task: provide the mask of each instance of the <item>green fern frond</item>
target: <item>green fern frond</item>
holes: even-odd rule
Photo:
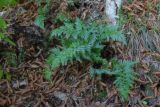
[[[122,42],[122,43],[126,45],[127,43],[126,42],[126,38],[120,33],[119,33],[115,35],[111,35],[110,38],[111,40],[116,41]],[[108,39],[109,41],[109,38]]]
[[[61,65],[66,65],[68,61],[73,59],[76,55],[76,49],[72,48],[68,48],[70,49],[65,49],[62,51],[56,50],[60,52],[57,54],[55,53],[51,53],[49,57],[47,59],[47,64],[49,64],[51,68],[51,69],[55,69],[57,67]]]
[[[107,74],[111,75],[115,75],[116,79],[115,79],[114,83],[117,89],[119,94],[121,97],[123,101],[127,101],[128,99],[128,95],[136,77],[136,73],[134,72],[132,67],[133,67],[134,64],[136,64],[136,62],[130,61],[123,61],[115,59],[113,59],[112,62],[112,68],[110,69],[105,66],[101,67],[104,69],[97,69],[91,68],[90,71],[90,75],[93,77],[95,75]]]
[[[126,44],[126,39],[124,35],[121,34],[123,33],[117,30],[118,28],[118,26],[108,25],[110,26],[103,26],[103,28],[107,29],[109,29],[104,31],[104,35],[108,35],[106,39],[109,41],[110,40],[122,42],[124,44]]]
[[[128,95],[136,77],[136,73],[133,71],[133,67],[136,63],[136,62],[124,60],[124,61],[119,60],[118,62],[116,59],[113,59],[112,62],[112,71],[115,72],[116,80],[115,79],[114,83],[123,101],[127,101],[128,99]]]
[[[66,65],[68,61],[73,61],[71,60],[76,59],[77,56],[79,56],[83,58],[83,55],[87,56],[88,52],[89,54],[91,50],[91,46],[89,45],[85,46],[81,46],[77,45],[76,47],[76,45],[72,48],[70,48],[66,49],[65,47],[65,49],[61,51],[58,49],[57,48],[52,50],[52,53],[50,53],[49,57],[48,57],[46,62],[51,66],[51,69],[54,69],[60,65]]]

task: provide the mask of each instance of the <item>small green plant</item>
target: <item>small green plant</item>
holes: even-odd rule
[[[44,21],[46,18],[47,14],[48,14],[52,4],[52,0],[30,0],[31,2],[35,2],[38,6],[39,7],[38,10],[38,15],[35,19],[34,23],[36,23],[34,24],[38,26],[42,29],[44,29],[45,28]],[[69,6],[73,6],[75,1],[73,0],[66,0],[66,2]]]
[[[16,0],[0,0],[0,8],[3,8],[9,6],[15,5],[17,2]]]
[[[5,37],[7,25],[4,19],[0,17],[0,43],[2,41],[7,42],[12,45],[15,46],[15,43],[12,41],[6,36]]]
[[[15,43],[13,42],[6,36],[7,32],[6,31],[7,25],[5,21],[1,16],[0,18],[0,42],[3,41],[8,42],[10,44],[15,46]],[[0,9],[8,6],[15,5],[16,4],[16,0],[0,0]]]
[[[43,0],[45,1],[41,0],[30,0],[36,2],[39,7],[38,10],[38,15],[35,20],[34,23],[42,29],[44,29],[44,21],[46,17],[46,15],[49,11],[51,4],[51,0]],[[46,5],[43,5],[44,4]]]

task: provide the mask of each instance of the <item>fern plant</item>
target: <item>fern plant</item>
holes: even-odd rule
[[[55,38],[59,40],[62,44],[58,46],[57,47],[50,50],[48,58],[46,60],[46,64],[49,65],[45,68],[44,72],[46,79],[51,79],[52,74],[52,70],[54,70],[61,65],[65,65],[74,61],[80,61],[87,60],[93,63],[101,63],[102,67],[99,69],[95,69],[91,66],[90,73],[93,77],[96,73],[100,75],[105,73],[113,75],[117,76],[116,77],[116,79],[114,83],[117,88],[119,93],[121,97],[125,100],[128,98],[128,93],[133,83],[134,77],[135,77],[131,67],[133,63],[128,61],[124,61],[112,60],[112,65],[113,63],[112,70],[107,68],[108,64],[107,60],[101,57],[101,51],[104,47],[102,43],[110,40],[119,41],[125,44],[125,39],[121,32],[117,30],[117,27],[115,26],[103,24],[98,24],[94,22],[92,23],[85,23],[78,18],[74,21],[71,21],[63,17],[59,17],[62,22],[62,19],[65,23],[61,26],[51,31],[50,38],[51,39]]]
[[[90,69],[90,74],[92,78],[94,76],[97,75],[105,74],[114,75],[116,78],[114,82],[115,85],[123,101],[127,101],[128,99],[128,93],[130,92],[130,88],[131,89],[134,82],[135,77],[136,79],[136,74],[133,70],[133,68],[132,68],[135,63],[136,65],[136,62],[126,60],[122,61],[124,60],[118,60],[114,58],[111,62],[112,62],[112,66],[111,68],[106,66],[102,66],[102,69],[94,69],[92,66]]]
[[[61,42],[62,46],[59,47],[61,48],[55,48],[50,51],[50,54],[46,61],[49,66],[48,70],[45,70],[46,74],[51,74],[49,73],[52,69],[53,70],[61,65],[65,65],[69,62],[76,61],[88,60],[92,62],[105,63],[107,61],[100,56],[101,51],[103,48],[102,42],[111,38],[113,40],[120,41],[125,43],[125,39],[121,33],[122,32],[117,31],[117,28],[114,26],[107,25],[103,24],[99,25],[95,23],[85,24],[78,18],[77,18],[75,22],[75,23],[68,21],[65,22],[64,25],[56,29],[55,29],[51,32],[50,39],[54,38],[58,38]],[[49,79],[51,75],[47,75],[45,76]]]

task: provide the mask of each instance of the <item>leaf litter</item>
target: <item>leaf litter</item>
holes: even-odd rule
[[[16,54],[17,63],[16,67],[7,66],[5,57],[0,57],[0,62],[3,63],[3,71],[8,72],[12,75],[11,80],[6,80],[4,79],[0,80],[0,106],[31,107],[152,107],[160,105],[160,83],[159,79],[160,75],[160,47],[159,26],[158,13],[156,5],[160,1],[156,0],[133,0],[131,3],[125,0],[122,9],[124,13],[128,15],[127,17],[133,19],[126,21],[123,25],[123,27],[125,34],[129,39],[127,47],[123,47],[117,43],[111,42],[110,46],[114,52],[106,52],[112,54],[113,53],[122,59],[134,59],[138,60],[140,64],[137,65],[135,69],[139,75],[130,94],[129,101],[125,103],[121,101],[113,83],[114,77],[107,75],[103,75],[101,80],[99,76],[91,78],[87,71],[88,71],[90,63],[86,62],[81,63],[75,62],[64,67],[58,68],[53,74],[52,81],[46,81],[43,77],[42,71],[45,66],[44,62],[47,55],[47,40],[45,36],[48,36],[48,31],[37,28],[34,24],[34,20],[37,14],[37,8],[35,4],[28,2],[24,2],[11,9],[12,13],[18,13],[19,9],[21,14],[16,16],[9,14],[4,16],[8,22],[12,22],[8,29],[12,33],[11,35],[15,42],[18,44],[16,48],[7,46],[6,44],[0,44],[1,48],[0,50],[5,52],[13,50]],[[73,18],[78,16],[86,20],[96,20],[99,22],[103,21],[104,13],[104,0],[93,1],[87,0],[79,0],[72,11],[72,9],[68,11],[68,7],[65,0],[63,2],[55,1],[56,5],[52,7],[53,10],[49,16],[47,17],[46,24],[47,29],[51,29],[55,26],[54,23],[50,23],[49,19],[53,18],[57,13],[57,9],[63,11],[67,11],[69,15]],[[6,9],[4,15],[9,11]],[[145,27],[141,29],[136,29],[140,27]]]

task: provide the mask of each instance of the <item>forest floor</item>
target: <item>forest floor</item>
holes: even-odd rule
[[[139,62],[135,67],[135,72],[138,73],[138,77],[135,81],[134,86],[129,94],[128,102],[122,102],[113,83],[114,77],[110,76],[104,75],[101,80],[97,77],[91,78],[88,72],[89,66],[88,62],[68,64],[67,66],[58,68],[53,73],[52,81],[45,80],[42,72],[45,66],[45,60],[47,56],[49,48],[55,46],[56,42],[54,42],[48,45],[47,38],[50,32],[57,24],[50,21],[55,18],[59,11],[64,11],[73,18],[80,17],[85,20],[89,19],[101,21],[101,18],[104,17],[104,9],[105,5],[104,0],[80,0],[81,2],[70,7],[64,2],[55,1],[55,3],[52,7],[45,21],[45,31],[34,25],[35,16],[36,18],[38,6],[32,2],[29,2],[24,0],[20,0],[21,2],[13,7],[2,11],[6,11],[5,19],[9,24],[7,31],[8,31],[12,39],[16,43],[16,47],[0,43],[0,62],[2,66],[0,70],[4,70],[6,77],[0,80],[0,107],[160,107],[160,35],[160,5],[159,0],[125,0],[122,7],[122,11],[120,13],[119,24],[120,24],[124,34],[127,38],[128,46],[117,46],[113,43],[109,43],[111,49],[120,53],[121,59],[126,59],[135,60]],[[110,50],[105,50],[111,54]],[[108,56],[112,58],[112,55]],[[126,2],[131,1],[133,2]]]

